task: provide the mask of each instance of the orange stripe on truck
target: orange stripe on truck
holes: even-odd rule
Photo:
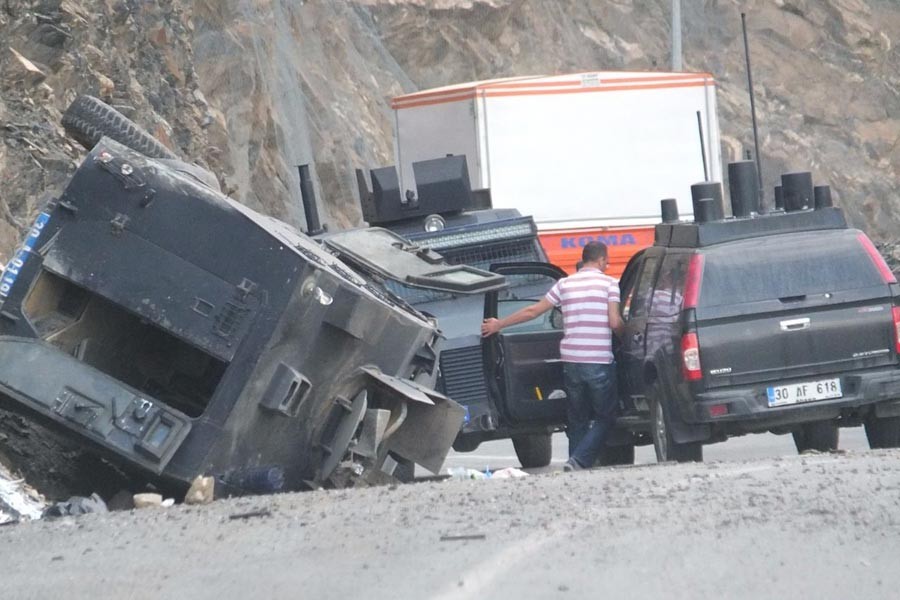
[[[619,278],[631,257],[639,251],[653,244],[654,238],[655,226],[651,225],[626,227],[605,227],[551,231],[539,231],[539,238],[550,263],[557,265],[570,273],[575,272],[576,263],[581,259],[582,249],[589,241],[600,241],[607,245],[609,260],[609,265],[606,271],[608,275]]]
[[[668,83],[657,83],[650,85],[617,85],[603,84],[595,86],[559,89],[506,90],[502,88],[481,88],[462,94],[455,94],[451,96],[443,96],[428,100],[412,100],[404,101],[396,97],[391,104],[392,109],[397,109],[440,104],[472,99],[479,94],[488,97],[500,97],[586,93],[675,88],[700,87],[714,85],[714,81],[710,78],[705,80],[679,81]],[[532,84],[524,87],[537,87]]]

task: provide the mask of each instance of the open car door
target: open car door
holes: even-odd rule
[[[563,386],[563,372],[559,351],[559,344],[563,334],[561,312],[556,308],[534,320],[505,328],[502,332],[483,340],[482,346],[487,377],[499,410],[512,426],[524,423],[547,424],[562,424],[565,420],[566,398]],[[505,289],[488,293],[485,300],[485,318],[493,317],[502,318],[539,301],[559,279],[568,275],[562,269],[548,263],[527,262],[492,265],[489,270],[505,277],[508,285]]]

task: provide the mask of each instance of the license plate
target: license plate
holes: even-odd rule
[[[29,255],[34,249],[38,239],[50,218],[49,213],[41,212],[37,217],[28,235],[23,243],[6,266],[0,278],[0,305],[6,299],[18,275]]]
[[[780,386],[767,387],[768,403],[770,407],[789,405],[813,401],[837,398],[842,397],[841,383],[839,378],[815,381],[796,383]]]

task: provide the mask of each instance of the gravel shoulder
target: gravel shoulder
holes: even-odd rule
[[[665,597],[670,598],[895,598],[900,587],[900,450],[687,465],[645,465],[571,473],[547,473],[518,480],[444,481],[368,489],[313,492],[227,500],[201,507],[186,506],[26,523],[0,528],[3,597],[26,599],[54,597],[83,598],[427,598]],[[258,510],[268,515],[232,518]],[[477,539],[441,539],[447,536],[473,536]]]

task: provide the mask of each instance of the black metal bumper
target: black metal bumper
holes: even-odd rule
[[[834,374],[777,382],[784,385],[840,377],[843,395],[838,398],[805,402],[783,406],[769,407],[766,384],[762,384],[714,390],[697,394],[689,412],[684,416],[687,422],[698,424],[724,424],[726,429],[753,431],[820,420],[836,419],[848,410],[863,408],[874,411],[877,417],[900,416],[900,369],[890,367],[843,375]]]

